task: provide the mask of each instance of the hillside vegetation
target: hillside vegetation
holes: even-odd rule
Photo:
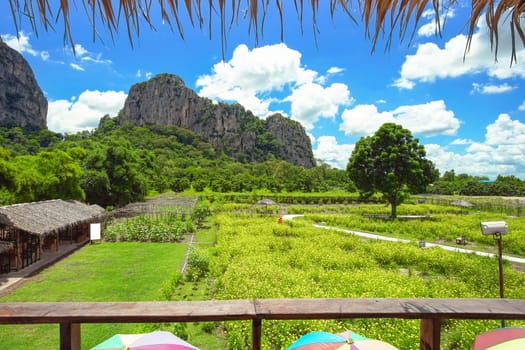
[[[97,130],[68,135],[56,134],[48,130],[24,130],[18,127],[0,129],[0,201],[2,205],[51,199],[78,199],[108,207],[121,207],[129,203],[143,200],[148,195],[170,191],[179,192],[190,189],[196,192],[233,193],[249,197],[255,193],[270,193],[274,196],[293,199],[291,193],[319,193],[322,199],[298,198],[296,202],[307,201],[318,204],[345,203],[361,199],[353,183],[349,180],[347,172],[322,163],[315,167],[308,169],[272,158],[263,162],[246,163],[240,162],[218,151],[193,133],[183,128],[153,125],[140,127],[129,124],[118,125],[118,120],[105,118]],[[465,174],[456,174],[450,169],[426,189],[426,193],[459,196],[525,196],[525,182],[513,176],[500,176],[493,182],[479,182],[486,179]],[[381,200],[377,195],[366,199],[374,201]]]

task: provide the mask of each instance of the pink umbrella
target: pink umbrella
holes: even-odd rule
[[[108,350],[112,349],[119,350],[194,350],[199,350],[198,348],[188,343],[170,332],[162,331],[154,331],[154,332],[142,334],[121,334],[114,336],[93,348],[91,350]]]
[[[471,350],[521,350],[525,349],[525,328],[507,327],[497,329],[478,335],[475,340]]]

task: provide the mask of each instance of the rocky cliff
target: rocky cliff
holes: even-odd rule
[[[32,70],[26,60],[15,50],[0,41],[0,126],[15,126],[44,129],[48,127],[46,122],[48,103],[42,91],[37,83]]]
[[[178,76],[167,74],[161,74],[145,82],[133,85],[130,90],[119,118],[121,123],[128,122],[137,125],[171,125],[189,129],[202,137],[217,149],[241,161],[262,161],[273,157],[285,160],[293,164],[309,168],[315,166],[310,140],[301,124],[279,115],[274,115],[263,120],[255,116],[239,104],[214,103],[209,99],[200,97],[192,90],[186,87],[183,81]]]

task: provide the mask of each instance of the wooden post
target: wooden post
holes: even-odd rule
[[[76,323],[60,323],[60,350],[81,350],[80,331],[80,324]]]
[[[259,318],[254,318],[252,321],[252,350],[260,350],[261,348],[261,344],[262,324],[262,320]]]
[[[497,236],[498,246],[498,260],[499,282],[499,294],[501,299],[505,298],[504,297],[504,289],[503,268],[502,247],[502,235],[497,233],[496,238]],[[504,328],[505,326],[505,320],[501,320],[501,327]]]
[[[421,319],[420,326],[420,350],[440,350],[440,343],[441,323],[441,319]]]

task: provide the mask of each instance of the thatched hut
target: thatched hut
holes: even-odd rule
[[[3,249],[0,253],[0,272],[22,268],[38,260],[43,249],[58,249],[61,243],[78,243],[89,239],[89,227],[91,223],[101,220],[104,214],[104,209],[97,205],[88,205],[77,201],[50,200],[46,201],[18,204],[0,207],[0,242],[5,242],[0,245]]]

